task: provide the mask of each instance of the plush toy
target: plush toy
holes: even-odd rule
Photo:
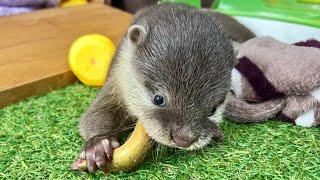
[[[71,7],[75,6],[84,5],[88,3],[88,1],[86,0],[61,0],[60,8],[61,7]]]
[[[58,6],[60,4],[60,0],[1,0],[0,3],[0,16],[8,16],[10,15],[22,13],[34,11],[43,8],[55,7]]]
[[[261,122],[273,117],[280,120],[289,122],[306,127],[316,126],[320,124],[320,42],[316,40],[310,40],[292,45],[280,42],[270,37],[258,37],[237,46],[236,50],[238,62],[232,73],[232,94],[226,108],[226,115],[232,120],[238,122]]]

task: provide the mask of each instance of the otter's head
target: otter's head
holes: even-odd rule
[[[158,22],[155,26],[148,26],[135,24],[130,27],[119,52],[120,61],[118,78],[124,100],[127,105],[130,112],[137,117],[143,124],[148,134],[157,142],[167,145],[191,150],[201,148],[210,142],[212,138],[221,139],[221,134],[218,124],[221,120],[226,96],[230,88],[231,71],[234,65],[234,56],[231,43],[222,35],[221,31],[211,26],[191,26],[194,24],[185,24],[186,27],[175,27],[171,24]]]

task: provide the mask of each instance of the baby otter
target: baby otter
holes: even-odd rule
[[[80,121],[80,133],[86,141],[84,148],[80,154],[80,158],[88,160],[88,171],[93,172],[103,167],[112,156],[113,149],[118,147],[117,135],[136,119],[140,120],[149,136],[157,142],[166,145],[191,150],[202,148],[213,139],[221,139],[221,133],[218,125],[222,118],[226,97],[230,89],[231,72],[236,62],[231,41],[228,35],[224,33],[214,19],[216,15],[210,11],[199,10],[188,6],[168,3],[157,5],[139,11],[135,16],[133,21],[118,49],[110,69],[106,83]]]

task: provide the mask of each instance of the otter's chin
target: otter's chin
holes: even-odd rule
[[[208,136],[206,137],[201,137],[189,146],[187,147],[181,147],[176,145],[172,140],[166,141],[162,141],[162,139],[150,137],[153,139],[158,143],[171,147],[177,148],[190,151],[196,150],[200,149],[204,147],[210,143],[212,139],[212,136]]]
[[[208,136],[204,137],[201,137],[196,141],[188,147],[186,148],[183,149],[190,150],[196,150],[200,149],[204,147],[210,143],[212,139],[212,136]]]

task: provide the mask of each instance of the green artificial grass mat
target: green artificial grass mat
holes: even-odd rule
[[[320,128],[303,128],[280,122],[272,121],[261,124],[238,124],[226,121],[222,125],[224,136],[223,142],[217,144],[213,143],[200,151],[192,152],[181,150],[170,150],[160,155],[151,156],[134,172],[124,173],[114,173],[109,176],[110,179],[220,179],[265,179],[269,178],[282,179],[320,179]],[[0,110],[0,179],[101,179],[105,176],[100,172],[94,175],[83,172],[72,172],[69,167],[84,143],[79,134],[77,127],[79,118],[94,98],[99,89],[87,87],[80,84],[76,84],[41,96],[33,97]]]

